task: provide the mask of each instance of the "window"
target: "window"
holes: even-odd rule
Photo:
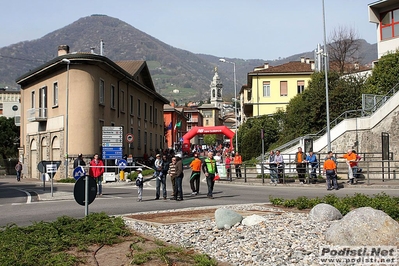
[[[0,103],[0,115],[4,114],[3,113],[3,103]]]
[[[151,123],[153,119],[152,120],[153,116],[153,108],[151,105],[149,111],[150,111],[149,115],[149,119]]]
[[[209,125],[209,120],[207,118],[205,121],[206,126],[207,125]]]
[[[99,89],[99,103],[103,105],[104,105],[104,97],[105,93],[104,82],[103,80],[100,80]]]
[[[31,94],[31,108],[35,108],[35,91],[32,91]]]
[[[186,115],[188,119],[187,121],[190,122],[192,122],[192,114],[190,113],[186,113]]]
[[[155,136],[154,144],[157,145],[158,140],[158,136],[156,133]],[[159,147],[161,147],[160,145]]]
[[[302,80],[298,80],[297,83],[297,92],[298,94],[303,93],[304,89],[305,82]]]
[[[141,113],[141,109],[140,111],[141,107],[140,99],[138,99],[137,102],[137,116],[140,117]]]
[[[270,81],[264,81],[263,84],[263,97],[270,97]]]
[[[156,107],[154,113],[155,114],[154,118],[154,122],[157,126],[158,122],[158,110]]]
[[[141,149],[141,131],[142,130],[138,129],[137,134],[137,148],[140,149]]]
[[[40,117],[45,118],[47,117],[47,87],[44,87],[39,89],[39,115]]]
[[[287,81],[280,81],[280,96],[287,96],[288,92],[287,91]]]
[[[247,100],[250,101],[251,101],[252,96],[252,92],[253,91],[249,90],[247,92]],[[270,88],[269,89],[270,91]]]
[[[124,113],[125,111],[125,104],[124,106],[125,100],[125,93],[122,89],[121,94],[121,98],[120,107],[120,111]]]
[[[134,104],[133,100],[134,100],[132,95],[130,95],[130,104],[129,102],[130,108],[130,115],[133,115],[134,114],[134,110],[133,107],[134,109]]]
[[[147,120],[147,103],[144,103],[144,119]]]
[[[115,88],[112,84],[111,86],[110,93],[110,107],[113,109],[115,109]]]
[[[152,146],[152,133],[150,132],[149,138],[150,136],[149,145],[151,151],[153,147],[152,148],[153,144]]]
[[[212,111],[203,111],[203,116],[206,118],[212,118]]]
[[[147,142],[148,144],[147,139],[147,133],[145,130],[144,135],[144,147],[145,153],[147,150]]]
[[[389,39],[394,37],[398,37],[399,35],[399,9],[395,9],[381,14],[380,22],[381,34],[381,40]]]
[[[53,107],[58,106],[58,84],[56,81],[53,85]]]
[[[135,138],[134,131],[133,127],[130,127],[130,132],[128,133],[131,133],[134,137]],[[133,148],[134,146],[133,147],[134,143],[134,142],[133,143],[129,143],[129,148]],[[134,139],[135,142],[136,139]]]

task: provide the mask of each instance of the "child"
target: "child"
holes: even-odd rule
[[[142,168],[139,168],[135,170],[138,172],[138,175],[136,179],[136,185],[138,189],[138,200],[136,201],[141,202],[142,202],[143,187],[143,183]]]

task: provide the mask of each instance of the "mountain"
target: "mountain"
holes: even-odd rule
[[[214,74],[214,68],[218,66],[218,72],[224,85],[223,97],[227,100],[234,96],[233,69],[232,64],[218,62],[220,58],[211,55],[197,54],[170,46],[118,19],[104,15],[94,15],[84,17],[62,28],[52,32],[36,40],[20,42],[0,49],[0,87],[17,87],[15,79],[47,61],[57,57],[57,49],[60,44],[69,44],[71,52],[90,52],[91,48],[95,48],[94,52],[100,53],[100,40],[104,42],[103,54],[114,61],[127,60],[146,60],[156,88],[159,93],[170,100],[176,100],[180,103],[192,100],[206,100],[209,96],[209,86]],[[247,83],[247,73],[266,62],[276,65],[289,61],[297,61],[302,55],[313,59],[313,52],[305,52],[278,60],[249,59],[251,60],[224,58],[229,61],[235,62],[236,66],[237,86],[237,93],[241,88],[241,86]],[[371,45],[364,41],[364,55],[377,59],[376,45]],[[171,91],[177,89],[181,92],[177,95]]]

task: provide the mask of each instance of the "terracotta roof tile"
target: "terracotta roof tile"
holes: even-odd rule
[[[133,76],[137,75],[136,74],[142,67],[145,62],[146,61],[140,60],[128,60],[124,61],[120,61],[114,62],[126,71]]]
[[[310,62],[310,64],[306,63],[302,63],[299,61],[293,61],[281,65],[275,66],[270,66],[266,69],[262,69],[255,71],[249,73],[255,74],[258,73],[306,73],[313,72],[315,71],[311,69],[312,65]]]

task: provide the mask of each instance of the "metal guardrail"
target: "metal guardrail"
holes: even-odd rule
[[[361,180],[369,185],[371,181],[380,181],[384,182],[390,180],[399,180],[397,176],[399,169],[399,161],[389,160],[381,160],[381,158],[374,157],[366,157],[374,160],[360,161],[357,169],[361,169],[357,174],[357,179]],[[243,163],[241,168],[242,178],[244,183],[249,182],[253,182],[268,183],[270,180],[270,175],[268,163],[265,163],[256,165]],[[292,162],[285,162],[282,170],[279,175],[279,179],[281,183],[292,183],[298,180],[298,174],[296,170],[296,163]],[[338,164],[337,173],[341,180],[347,180],[348,171],[348,167],[345,161],[341,159],[338,159]],[[323,173],[323,166],[324,160],[319,161],[319,166],[316,170],[316,174],[319,182],[325,182],[325,176]],[[306,183],[310,183],[310,175],[311,167],[307,164],[305,173],[306,179]],[[232,168],[231,176],[235,179],[236,175],[233,165]]]

